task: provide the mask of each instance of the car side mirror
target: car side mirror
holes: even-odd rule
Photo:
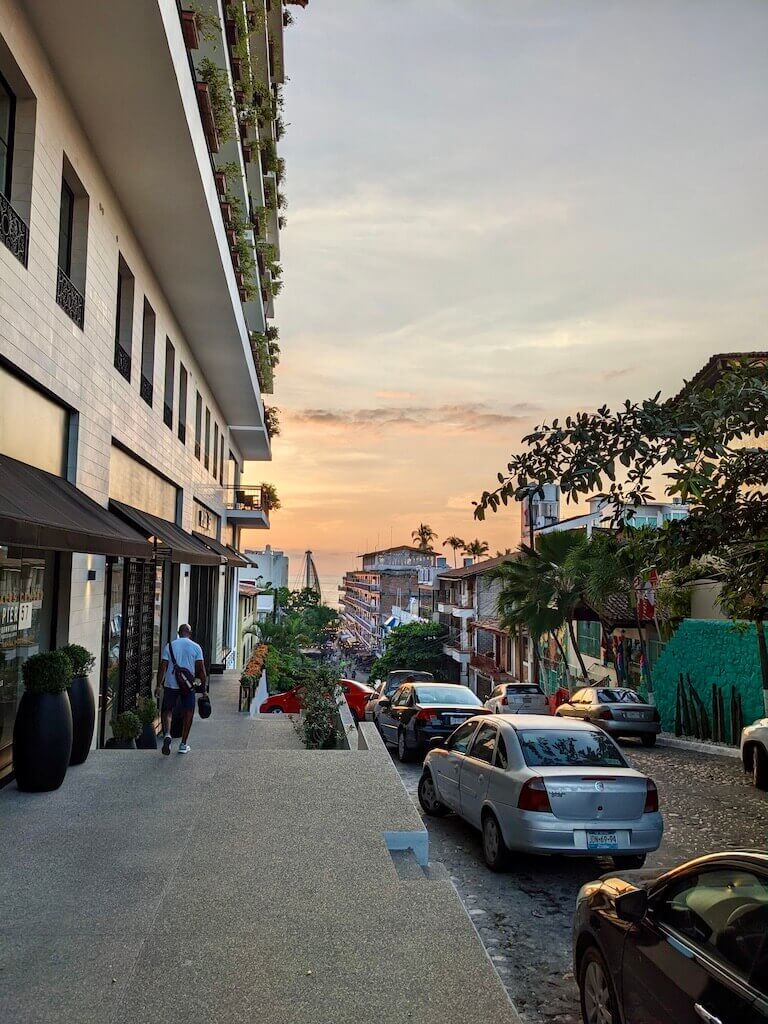
[[[383,697],[379,699],[379,705],[380,709],[385,709],[391,707],[391,699],[387,697]]]
[[[432,738],[429,743],[429,747],[432,748],[445,747],[445,738],[438,736]]]
[[[648,892],[644,889],[632,888],[614,897],[614,904],[617,916],[620,920],[631,923],[640,922],[646,915],[648,907]]]

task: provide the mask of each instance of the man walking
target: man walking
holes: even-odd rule
[[[164,735],[161,754],[169,756],[171,745],[171,724],[174,711],[178,706],[182,713],[182,738],[178,752],[183,755],[191,751],[188,739],[194,717],[195,705],[195,679],[199,680],[205,693],[207,677],[201,646],[191,639],[191,628],[187,623],[178,627],[178,638],[165,646],[158,671],[156,695],[160,701],[162,690],[161,717]]]

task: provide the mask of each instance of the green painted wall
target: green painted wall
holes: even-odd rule
[[[680,673],[688,674],[694,688],[701,698],[711,718],[712,714],[711,686],[714,682],[723,689],[726,723],[730,723],[730,703],[731,685],[741,695],[744,723],[748,724],[764,716],[762,687],[755,627],[751,624],[744,633],[737,632],[729,621],[685,619],[665,647],[653,671],[655,699],[661,718],[663,731],[674,733],[677,685]]]

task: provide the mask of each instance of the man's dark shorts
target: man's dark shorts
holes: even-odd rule
[[[193,690],[183,696],[178,688],[170,688],[164,687],[161,712],[163,714],[172,713],[177,707],[183,711],[190,711],[194,712],[195,708],[196,698]]]

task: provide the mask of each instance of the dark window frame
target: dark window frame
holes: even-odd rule
[[[195,428],[194,449],[195,457],[201,461],[202,430],[203,418],[203,408],[202,397],[199,391],[196,391],[195,420]]]
[[[182,444],[186,444],[186,427],[188,396],[188,385],[189,373],[181,360],[179,366],[179,392],[178,415],[178,437]]]
[[[212,453],[212,474],[215,480],[218,475],[218,463],[219,441],[219,432],[218,423],[214,422],[213,442]]]
[[[74,225],[74,213],[75,197],[74,192],[62,174],[61,184],[60,207],[59,238],[57,255],[58,263],[58,268],[64,272],[68,278],[71,278],[72,250],[72,240]],[[64,266],[61,261],[62,234],[65,214],[64,204],[65,196],[68,201],[68,209],[66,217],[66,249]]]
[[[11,198],[15,132],[17,97],[4,76],[0,72],[0,86],[6,93],[10,101],[10,107],[8,123],[8,138],[4,140],[6,157],[6,166],[5,181],[0,181],[0,190],[9,202]]]
[[[210,461],[211,415],[209,407],[206,406],[205,411],[204,442],[204,465],[206,469],[210,469]]]
[[[173,429],[173,415],[174,395],[175,373],[175,348],[169,337],[166,334],[164,381],[163,408],[163,418],[164,422],[169,429]]]

